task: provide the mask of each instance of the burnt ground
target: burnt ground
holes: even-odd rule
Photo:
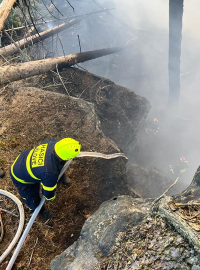
[[[122,194],[129,194],[126,188],[125,163],[124,159],[110,160],[102,160],[85,158],[74,161],[67,172],[72,181],[71,187],[67,187],[59,183],[57,191],[57,199],[53,202],[46,203],[46,207],[52,214],[52,219],[47,222],[41,217],[37,218],[17,259],[13,269],[23,270],[30,269],[42,269],[46,270],[50,269],[50,262],[54,257],[62,252],[74,242],[79,236],[80,231],[85,221],[99,206],[104,201],[109,199],[114,196]],[[21,96],[16,96],[17,83],[15,86],[6,86],[0,90],[0,101],[7,106],[1,106],[1,114],[0,118],[1,126],[0,149],[0,165],[6,173],[6,176],[0,180],[0,188],[8,191],[15,195],[19,198],[17,191],[12,182],[9,176],[9,170],[12,163],[19,153],[24,150],[33,147],[38,143],[50,138],[61,138],[67,135],[63,122],[67,119],[68,136],[72,136],[82,141],[84,146],[81,151],[98,151],[104,153],[112,153],[116,152],[116,148],[104,137],[100,131],[95,131],[90,135],[90,127],[84,126],[84,117],[78,110],[78,113],[73,113],[76,104],[70,104],[70,111],[61,117],[59,111],[66,103],[58,97],[51,96],[51,94],[34,94],[34,90],[27,92],[22,91]],[[65,92],[62,85],[57,87],[59,80],[45,75],[26,80],[27,86],[35,86],[49,90],[60,92]],[[2,214],[5,227],[5,235],[3,241],[0,245],[0,255],[6,249],[16,230],[18,223],[17,218],[13,217],[8,214]],[[68,88],[69,92],[75,91],[81,85],[84,90],[92,85],[90,80],[90,76],[80,76],[80,81],[76,70],[76,78],[73,74],[65,72],[69,77],[65,80],[70,80]],[[6,200],[6,206],[5,202],[1,207],[11,211],[15,209],[11,200]],[[25,205],[25,227],[31,216],[30,212]],[[4,270],[11,256],[10,254],[0,266],[0,270]],[[32,102],[40,104],[39,109],[34,109],[29,102],[29,98],[33,98]],[[16,105],[22,104],[20,110]],[[76,133],[80,128],[81,134]],[[25,80],[21,85],[25,86]]]

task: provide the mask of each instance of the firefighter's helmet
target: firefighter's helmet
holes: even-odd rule
[[[158,123],[158,119],[156,118],[155,117],[153,121],[155,122],[153,123]]]
[[[58,156],[60,158],[65,161],[71,159],[75,158],[80,152],[81,146],[79,142],[71,138],[65,138],[59,141],[55,144],[55,152]]]
[[[183,155],[181,158],[180,156],[180,161],[183,162],[185,161],[185,157]]]

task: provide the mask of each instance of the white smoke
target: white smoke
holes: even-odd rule
[[[165,132],[158,142],[155,148],[151,149],[153,158],[148,160],[152,162],[154,166],[162,169],[164,165],[160,163],[160,159],[167,156],[166,167],[168,167],[170,161],[177,159],[182,155],[186,157],[190,164],[190,171],[186,180],[190,183],[195,172],[200,163],[200,130],[199,126],[200,104],[200,96],[199,92],[200,78],[200,1],[198,0],[185,0],[184,7],[182,41],[181,68],[181,85],[180,104],[177,119],[170,119],[170,127],[168,130],[163,119],[167,105],[168,93],[168,46],[169,24],[169,1],[165,0],[127,0],[123,1],[119,0],[98,0],[98,2],[106,8],[115,8],[111,13],[117,20],[108,14],[104,13],[94,15],[70,29],[63,32],[59,35],[63,45],[66,54],[79,52],[79,45],[77,35],[79,35],[81,43],[82,51],[93,50],[126,44],[128,40],[138,37],[138,46],[131,51],[121,53],[86,62],[82,66],[92,72],[109,78],[116,83],[130,88],[138,94],[147,98],[151,103],[152,109],[149,115],[150,119],[154,117],[159,118],[161,126]],[[101,9],[91,0],[84,1],[72,0],[70,2],[74,8],[77,15],[95,11]],[[69,5],[62,9],[64,16],[72,16],[75,14]],[[58,6],[62,8],[63,1],[57,1]],[[64,52],[61,48],[58,51],[61,56]],[[125,24],[121,23],[118,19],[122,20]],[[165,149],[162,145],[166,145]]]

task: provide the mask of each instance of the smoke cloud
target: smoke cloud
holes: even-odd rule
[[[152,121],[154,117],[158,118],[160,130],[156,137],[144,139],[144,146],[133,156],[133,160],[147,166],[153,166],[166,173],[169,171],[169,165],[178,163],[181,156],[185,156],[189,163],[189,169],[187,174],[182,180],[182,189],[186,185],[190,184],[196,170],[200,163],[200,129],[199,125],[200,105],[200,95],[199,91],[200,79],[200,31],[200,2],[196,0],[185,1],[184,6],[182,40],[181,67],[181,89],[179,107],[176,115],[171,115],[167,108],[168,94],[168,69],[169,15],[169,1],[163,0],[154,0],[150,1],[142,0],[128,0],[124,1],[116,0],[98,0],[99,4],[108,9],[115,8],[114,10],[90,16],[82,22],[63,32],[59,36],[63,46],[56,44],[56,51],[57,55],[76,53],[80,51],[77,34],[79,36],[82,51],[92,50],[116,46],[122,46],[136,39],[132,50],[124,51],[118,54],[104,57],[84,63],[81,66],[91,72],[108,78],[119,84],[131,89],[137,94],[145,97],[151,102],[152,108],[147,119],[147,123]],[[68,2],[73,6],[74,12],[67,2],[63,5],[63,0],[59,1],[54,1],[61,10],[63,15],[68,17],[97,11],[101,9],[93,0],[72,0]],[[62,16],[54,9],[55,14],[61,18]]]

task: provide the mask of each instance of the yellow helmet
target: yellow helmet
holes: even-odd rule
[[[71,138],[65,138],[59,141],[55,144],[55,152],[58,156],[60,158],[63,160],[68,160],[73,158],[77,156],[80,152],[81,146],[79,142]]]

